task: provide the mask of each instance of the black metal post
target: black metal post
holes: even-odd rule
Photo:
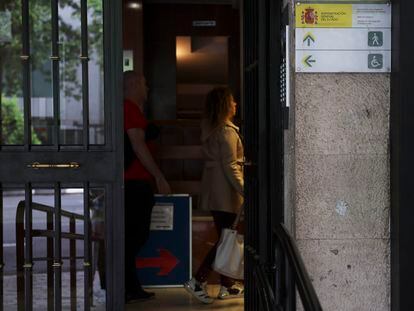
[[[54,248],[54,244],[53,237],[47,237],[47,291],[48,311],[53,311],[54,309],[54,273],[53,264]],[[48,213],[47,211],[47,230],[51,232],[53,232],[53,213],[49,211]]]
[[[84,189],[83,187],[84,195],[84,310],[86,311],[90,310],[91,304],[92,293],[91,280],[92,262],[91,257],[91,238],[90,221],[89,198],[89,183],[84,183]]]
[[[71,311],[76,311],[77,307],[77,290],[76,267],[76,240],[72,238],[70,240],[70,251],[69,249],[70,256],[69,254],[70,260],[69,258],[70,264],[70,301]],[[76,220],[73,214],[70,218],[69,228],[69,232],[72,234],[76,234]]]
[[[29,0],[22,0],[22,52],[21,59],[23,63],[22,73],[23,75],[23,83],[22,87],[23,89],[24,111],[24,142],[25,150],[28,151],[31,149],[31,93],[31,80],[30,75],[31,71],[30,54],[30,37],[29,14]]]
[[[3,237],[3,189],[1,183],[0,184],[0,246],[0,297],[0,301],[3,301],[4,301],[4,289],[3,291],[4,285],[4,268],[5,262],[4,264],[3,245],[4,240]],[[0,305],[0,311],[3,311],[3,303],[1,302]],[[0,123],[0,128],[1,126],[1,121]],[[0,92],[0,96],[1,98],[1,94]],[[0,104],[0,108],[1,110],[1,106]],[[0,134],[1,136],[1,131]]]
[[[53,143],[55,150],[59,150],[60,132],[60,87],[59,83],[60,79],[59,74],[60,59],[59,50],[59,15],[58,1],[54,0],[51,0],[51,10],[52,14],[51,18],[52,26],[51,24],[52,34],[51,36],[52,40],[52,54],[50,58],[52,62],[52,74],[53,114],[54,125],[53,132]]]
[[[88,51],[88,23],[87,0],[81,0],[81,56],[80,56],[82,64],[82,88],[83,122],[83,142],[84,150],[89,150],[89,75],[88,64],[89,60]]]
[[[54,303],[55,311],[60,311],[62,308],[62,266],[61,243],[62,236],[61,225],[61,187],[59,182],[56,182],[54,188],[55,206],[54,220],[55,224],[54,237],[54,260],[53,264],[54,270]]]
[[[24,253],[25,249],[24,244],[25,235],[24,222],[24,207],[25,209],[24,201],[18,203],[16,211],[16,272],[17,294],[17,311],[25,311],[25,290],[24,267],[24,262],[25,258]]]
[[[33,307],[33,279],[32,275],[33,271],[33,264],[32,231],[32,187],[30,183],[26,183],[25,188],[25,227],[24,231],[25,235],[24,256],[24,266],[23,264],[24,271],[24,279],[25,307],[25,311],[31,311]]]

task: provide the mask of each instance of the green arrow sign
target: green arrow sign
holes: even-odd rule
[[[312,60],[312,55],[307,55],[309,56],[305,56],[302,60],[303,65],[306,67],[312,67],[312,63],[314,63],[317,61],[313,59]]]
[[[304,42],[306,41],[308,47],[310,46],[311,42],[315,43],[315,39],[313,35],[311,35],[313,34],[309,32],[305,34],[303,41]]]

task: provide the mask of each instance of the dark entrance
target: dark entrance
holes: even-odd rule
[[[1,34],[0,39],[0,138],[0,242],[0,282],[1,310],[9,310],[17,305],[19,310],[41,309],[45,310],[80,309],[89,310],[95,303],[93,273],[96,266],[94,248],[97,244],[105,250],[105,267],[100,260],[101,284],[107,288],[100,300],[102,310],[121,310],[123,305],[123,244],[118,242],[123,240],[122,139],[121,78],[121,2],[108,0],[98,1],[75,0],[61,1],[6,1],[0,3]]]
[[[246,245],[257,251],[265,265],[269,268],[266,276],[274,290],[276,286],[275,271],[271,269],[275,263],[275,243],[272,236],[272,229],[279,223],[283,222],[283,109],[280,97],[280,72],[282,68],[281,23],[282,1],[177,1],[149,0],[143,2],[143,34],[135,30],[139,16],[132,18],[132,7],[126,10],[124,23],[124,50],[134,50],[133,58],[137,69],[145,74],[150,87],[149,106],[149,115],[162,127],[168,129],[163,134],[171,140],[163,142],[170,151],[162,154],[161,165],[174,190],[197,195],[198,164],[188,160],[200,161],[195,150],[198,136],[192,137],[190,126],[197,129],[201,115],[203,98],[207,92],[203,87],[207,84],[229,84],[235,92],[236,100],[243,106],[240,121],[245,138],[246,157],[245,176],[246,206]],[[244,57],[241,66],[242,73],[238,75],[238,70],[229,71],[226,78],[208,82],[206,71],[200,70],[198,77],[190,71],[180,49],[181,45],[189,47],[187,50],[195,54],[216,40],[217,44],[222,38],[217,37],[228,37],[228,68],[240,66],[237,47],[242,49]],[[263,310],[262,299],[257,291],[258,284],[253,274],[253,263],[250,257],[246,257],[246,286],[245,305],[246,310]],[[177,139],[173,134],[171,127],[180,127],[186,135]],[[183,172],[175,169],[172,160],[176,161],[185,159]],[[242,25],[242,45],[238,44],[238,31],[233,32],[228,29],[237,28]],[[137,48],[131,37],[142,41]],[[294,309],[294,305],[290,302],[279,302]],[[185,146],[172,145],[183,141]],[[244,81],[240,84],[239,79],[241,75]],[[181,155],[180,151],[185,150],[187,154]],[[192,88],[191,94],[188,87],[190,83]],[[237,10],[232,9],[236,2]],[[183,180],[188,176],[192,180]],[[197,255],[193,253],[195,261]],[[186,167],[191,169],[185,172]]]

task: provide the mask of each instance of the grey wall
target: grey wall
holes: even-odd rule
[[[388,141],[389,119],[389,76],[378,74],[300,74],[296,76],[295,139],[295,171],[296,183],[295,206],[295,235],[321,301],[325,310],[389,310],[390,289],[389,260],[390,251],[389,238],[389,162]]]
[[[390,309],[390,247],[389,214],[390,203],[389,134],[390,78],[388,74],[296,74],[294,78],[291,129],[286,132],[286,182],[287,216],[291,216],[291,227],[324,310],[373,310],[378,311]],[[295,48],[292,44],[292,57]]]

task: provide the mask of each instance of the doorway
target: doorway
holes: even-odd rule
[[[212,217],[209,212],[201,210],[198,205],[198,199],[201,189],[201,179],[204,162],[201,151],[200,124],[203,117],[205,95],[216,86],[231,86],[236,102],[241,105],[241,82],[240,8],[231,1],[224,1],[220,3],[207,1],[143,1],[134,6],[131,1],[125,1],[124,38],[124,50],[134,61],[135,70],[144,74],[150,90],[147,105],[147,116],[161,128],[159,143],[158,163],[160,167],[176,194],[190,194],[192,199],[192,269],[193,275],[217,238]],[[209,281],[213,295],[217,296],[219,278],[216,273],[211,273]],[[242,126],[241,107],[235,122]],[[157,290],[157,296],[163,297],[162,290]],[[239,299],[239,307],[243,309],[243,301]],[[195,301],[191,304],[196,307]]]

